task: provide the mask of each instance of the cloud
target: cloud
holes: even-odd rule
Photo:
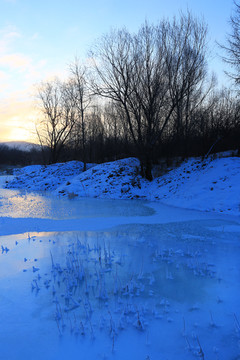
[[[16,89],[20,89],[24,90],[29,87],[32,83],[40,81],[46,72],[47,62],[45,59],[37,58],[35,54],[15,50],[18,48],[24,48],[25,43],[29,49],[29,41],[37,41],[38,36],[37,32],[30,36],[25,36],[15,27],[11,25],[0,29],[0,88],[2,97],[8,97],[11,93],[16,91]]]
[[[9,51],[11,45],[18,39],[22,37],[21,33],[18,31],[17,31],[16,27],[10,25],[0,29],[0,54],[4,54],[5,52]]]
[[[16,70],[25,71],[31,66],[31,62],[32,62],[31,58],[22,54],[16,53],[12,53],[14,54],[6,54],[2,56],[0,56],[0,65],[10,69],[11,70]]]
[[[7,42],[14,41],[16,39],[18,39],[22,37],[22,35],[18,32],[13,30],[13,31],[6,32],[4,35],[5,41],[9,41]]]
[[[6,68],[10,70],[20,70],[20,71],[24,70],[29,66],[31,62],[31,58],[26,55],[21,53],[17,53],[14,49],[17,41],[22,38],[22,34],[13,26],[8,26],[0,30],[0,66]]]
[[[1,86],[3,82],[7,82],[9,79],[9,77],[7,73],[3,71],[0,70],[0,86]]]
[[[41,38],[42,37],[38,34],[40,33],[34,33],[30,38],[30,40],[37,40]]]
[[[2,71],[0,71],[0,93],[3,94],[8,88],[9,90],[9,77],[7,73]]]

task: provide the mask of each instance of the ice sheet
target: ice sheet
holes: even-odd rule
[[[239,260],[240,252],[239,233],[217,232],[213,228],[222,225],[225,229],[233,224],[228,220],[207,218],[189,221],[178,221],[161,224],[144,224],[148,217],[142,217],[142,224],[123,224],[106,230],[45,233],[30,233],[0,236],[0,244],[3,248],[0,257],[0,307],[0,337],[2,346],[0,359],[65,359],[81,357],[85,359],[109,358],[120,359],[203,359],[202,350],[205,359],[237,359],[240,354],[239,348],[240,332],[239,326],[240,314],[239,309],[240,281]],[[82,260],[90,290],[87,295],[85,279],[78,287],[73,297],[76,302],[81,296],[81,305],[72,310],[64,312],[66,291],[64,277],[58,273],[54,281],[52,261],[61,265],[62,269],[67,268],[67,253],[74,247]],[[102,268],[106,270],[104,280],[109,299],[99,299],[99,284],[94,276],[94,268],[99,265],[99,247],[101,247]],[[56,297],[61,305],[63,320],[56,321]],[[91,326],[85,310],[86,299],[92,305]],[[136,287],[129,295],[126,289],[134,279]],[[139,313],[145,329],[137,328],[136,323]],[[117,273],[119,294],[113,294]],[[104,264],[106,253],[112,255],[109,264]],[[84,326],[84,335],[81,335],[82,328],[81,321]],[[125,311],[126,307],[133,309],[132,312]],[[115,329],[113,338],[111,327]],[[53,296],[53,285],[56,292]]]

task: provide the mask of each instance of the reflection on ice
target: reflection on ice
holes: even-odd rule
[[[84,198],[76,199],[72,200],[59,198],[50,195],[24,192],[19,190],[14,190],[0,189],[0,216],[19,218],[34,218],[57,219],[74,219],[91,217],[120,216],[145,216],[153,214],[153,210],[144,205],[144,201],[124,200],[126,201],[116,200],[108,200]]]
[[[67,353],[69,358],[75,358],[79,352],[88,354],[87,359],[112,357],[112,350],[116,359],[160,359],[160,354],[163,359],[236,359],[240,356],[239,342],[240,338],[239,323],[240,319],[239,304],[240,291],[239,284],[240,277],[239,262],[240,250],[238,233],[214,232],[209,226],[219,226],[218,222],[211,222],[205,220],[178,223],[155,225],[131,225],[123,226],[104,232],[70,232],[38,234],[28,234],[0,237],[0,245],[10,250],[0,254],[0,302],[2,310],[0,314],[0,323],[6,325],[0,328],[0,337],[7,347],[2,350],[3,359],[34,358],[64,359]],[[21,345],[26,339],[33,345],[29,347]],[[11,345],[14,340],[16,345],[13,350]],[[225,228],[232,224],[224,223]],[[37,350],[41,347],[41,356]]]

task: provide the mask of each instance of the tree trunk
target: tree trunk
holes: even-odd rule
[[[151,157],[150,155],[145,153],[144,155],[140,157],[141,171],[141,176],[146,179],[150,181],[154,180],[153,179],[152,174],[152,164]]]

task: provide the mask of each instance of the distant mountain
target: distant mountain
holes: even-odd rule
[[[40,151],[41,149],[40,145],[39,144],[35,144],[30,142],[20,141],[11,141],[7,142],[0,142],[0,147],[1,145],[9,147],[11,149],[15,149],[23,151],[27,151],[29,152],[33,150],[37,150]]]

